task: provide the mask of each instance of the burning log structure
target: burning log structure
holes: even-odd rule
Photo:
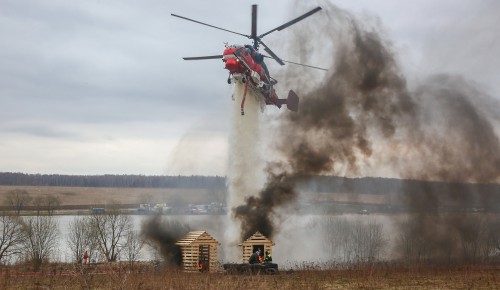
[[[272,246],[274,246],[274,243],[258,231],[238,246],[242,246],[242,252],[243,264],[238,264],[232,263],[224,264],[223,267],[228,273],[241,274],[247,273],[260,274],[258,273],[267,274],[274,274],[278,273],[278,265],[269,261],[264,260],[266,250],[272,255]],[[250,256],[259,250],[260,250],[260,255],[258,260],[254,258],[254,262],[250,262]]]
[[[249,263],[249,259],[251,255],[260,249],[260,262],[262,262],[264,258],[264,254],[267,250],[272,256],[272,248],[275,244],[270,240],[258,231],[238,246],[242,246],[242,253],[243,263]]]
[[[217,272],[217,248],[220,243],[216,240],[205,231],[193,231],[188,233],[175,244],[181,247],[182,255],[182,264],[184,271],[189,272]]]

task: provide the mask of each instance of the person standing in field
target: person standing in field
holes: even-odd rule
[[[87,264],[88,262],[88,260],[89,256],[87,251],[85,251],[83,255],[84,264]]]

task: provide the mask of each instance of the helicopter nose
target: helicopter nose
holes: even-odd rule
[[[225,68],[231,72],[232,73],[236,72],[240,66],[236,59],[232,58],[230,58],[226,60],[225,64]]]

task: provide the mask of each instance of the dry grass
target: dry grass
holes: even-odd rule
[[[6,186],[0,185],[0,205],[4,203],[1,197],[9,191],[16,189],[26,190],[33,198],[40,196],[54,196],[60,199],[62,205],[88,205],[109,203],[118,204],[160,203],[170,203],[174,202],[191,203],[208,203],[214,201],[212,195],[206,193],[210,191],[206,189],[164,188],[118,188],[96,187],[72,187],[50,186]],[[383,204],[387,202],[385,195],[376,195],[360,194],[356,195],[343,193],[309,193],[305,192],[306,201],[314,203],[329,202],[354,202],[372,204]]]
[[[206,189],[185,189],[163,188],[109,188],[87,187],[70,187],[48,186],[0,186],[0,197],[4,196],[9,191],[16,189],[27,190],[32,197],[43,196],[55,196],[60,198],[62,205],[82,205],[97,204],[112,203],[129,204],[151,202],[156,203],[170,203],[174,202],[195,203],[209,202],[209,196]],[[0,199],[0,204],[4,201]]]
[[[433,289],[500,289],[500,265],[427,266],[409,267],[400,267],[396,265],[382,265],[362,267],[356,269],[342,270],[306,271],[285,272],[275,275],[230,275],[222,273],[185,273],[174,270],[167,270],[155,271],[153,267],[141,265],[128,270],[124,263],[104,266],[52,265],[45,266],[44,274],[39,274],[3,267],[0,277],[0,288],[5,289],[406,289],[410,288]]]

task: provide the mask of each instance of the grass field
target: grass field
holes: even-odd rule
[[[211,195],[204,189],[194,189],[154,188],[112,188],[90,187],[70,187],[48,186],[0,186],[0,203],[3,203],[3,197],[9,191],[16,189],[26,190],[33,198],[40,196],[54,196],[59,198],[62,205],[80,205],[103,204],[127,204],[152,203],[171,203],[175,202],[192,203],[203,203],[211,201]]]
[[[500,265],[427,266],[401,266],[390,264],[358,267],[354,269],[342,270],[316,270],[282,271],[276,275],[232,275],[221,273],[184,273],[173,269],[167,270],[154,270],[152,266],[143,266],[129,268],[123,264],[108,265],[104,267],[93,266],[52,264],[45,266],[43,272],[35,273],[27,271],[17,272],[11,267],[0,268],[0,288],[5,289],[181,289],[418,289],[500,289]]]
[[[26,190],[32,198],[50,196],[58,197],[62,205],[81,205],[104,204],[128,204],[151,203],[198,203],[223,202],[225,193],[219,189],[218,191],[203,189],[169,188],[118,188],[96,187],[71,187],[49,186],[4,186],[0,185],[0,204],[4,204],[3,197],[7,192],[16,189]],[[317,203],[328,202],[356,202],[370,204],[383,204],[387,202],[387,196],[383,195],[367,194],[325,193],[320,193],[304,192],[302,198],[303,202]]]

